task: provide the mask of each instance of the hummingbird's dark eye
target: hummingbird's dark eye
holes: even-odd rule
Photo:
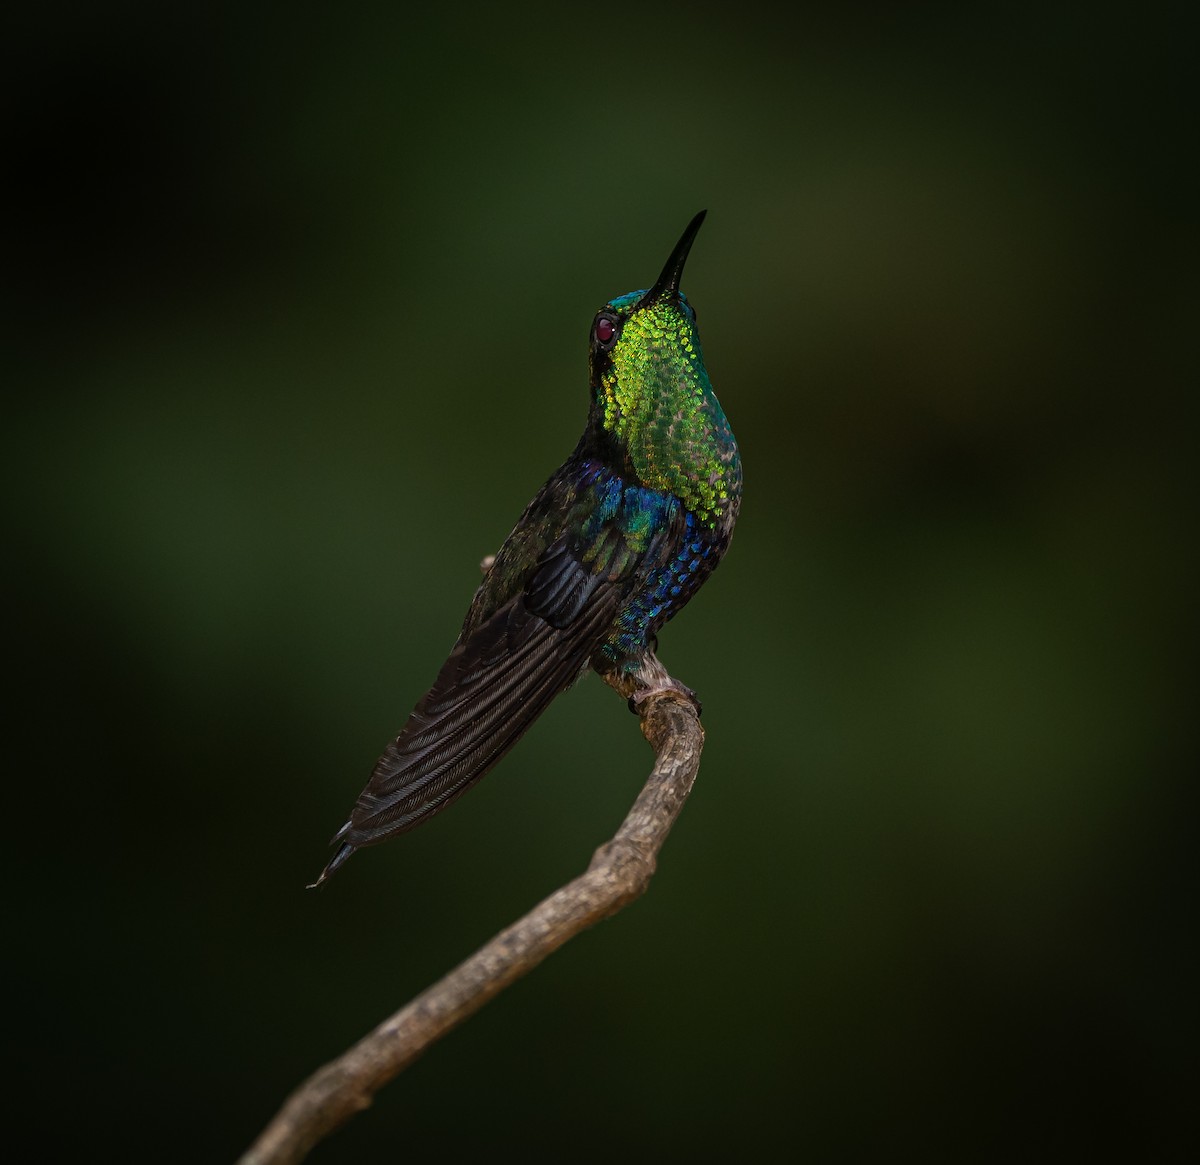
[[[601,315],[596,318],[593,330],[594,337],[597,348],[602,351],[610,350],[614,344],[617,336],[618,330],[616,322],[610,316]]]

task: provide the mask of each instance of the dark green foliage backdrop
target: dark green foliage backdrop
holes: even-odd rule
[[[704,696],[709,745],[699,784],[647,899],[562,952],[429,1055],[313,1160],[443,1159],[492,1148],[532,1160],[701,1159],[790,1148],[801,1158],[1062,1159],[1101,1144],[1137,1161],[1167,1156],[1182,1128],[1184,1047],[1195,976],[1181,941],[1194,927],[1185,738],[1195,711],[1185,550],[1195,539],[1183,473],[1194,450],[1181,350],[1195,345],[1195,194],[1186,179],[1191,43],[1164,13],[1128,17],[1040,5],[904,10],[657,7],[455,7],[443,16],[115,4],[73,13],[42,6],[13,32],[4,465],[12,674],[9,905],[13,1064],[32,1089],[24,1109],[53,1159],[229,1161],[302,1078],[583,865],[632,800],[651,756],[621,702],[593,679],[567,696],[478,791],[416,835],[358,856],[323,894],[303,893],[376,756],[443,660],[488,553],[577,437],[585,409],[585,336],[597,305],[651,281],[689,216],[710,209],[687,274],[713,377],[743,446],[747,485],[740,531],[722,571],[662,637],[663,659]]]

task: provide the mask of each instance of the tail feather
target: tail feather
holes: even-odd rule
[[[310,889],[319,888],[331,875],[344,864],[355,851],[356,847],[342,840],[351,827],[349,820],[338,830],[330,844],[341,844],[316,881],[310,884],[305,888]]]

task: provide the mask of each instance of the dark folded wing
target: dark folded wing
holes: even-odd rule
[[[357,849],[411,829],[467,791],[507,753],[555,697],[571,685],[600,649],[642,573],[656,565],[676,526],[682,522],[682,509],[675,501],[656,501],[648,513],[642,491],[621,491],[619,481],[602,496],[564,509],[566,532],[544,547],[530,573],[516,577],[505,570],[506,544],[476,597],[460,638],[433,685],[380,758],[351,815],[333,841],[341,844],[320,880],[334,871]],[[529,527],[514,531],[515,540]]]
[[[552,549],[531,581],[528,594],[516,595],[455,647],[427,695],[420,701],[397,738],[387,747],[337,840],[356,848],[412,828],[462,794],[498,762],[558,694],[567,689],[585,667],[616,613],[618,587],[596,581],[566,554],[558,554]]]

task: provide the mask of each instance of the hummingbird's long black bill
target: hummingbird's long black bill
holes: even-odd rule
[[[678,293],[684,266],[694,240],[706,216],[706,210],[701,210],[689,223],[673,250],[656,282],[643,298],[642,302],[647,304],[668,293]]]

